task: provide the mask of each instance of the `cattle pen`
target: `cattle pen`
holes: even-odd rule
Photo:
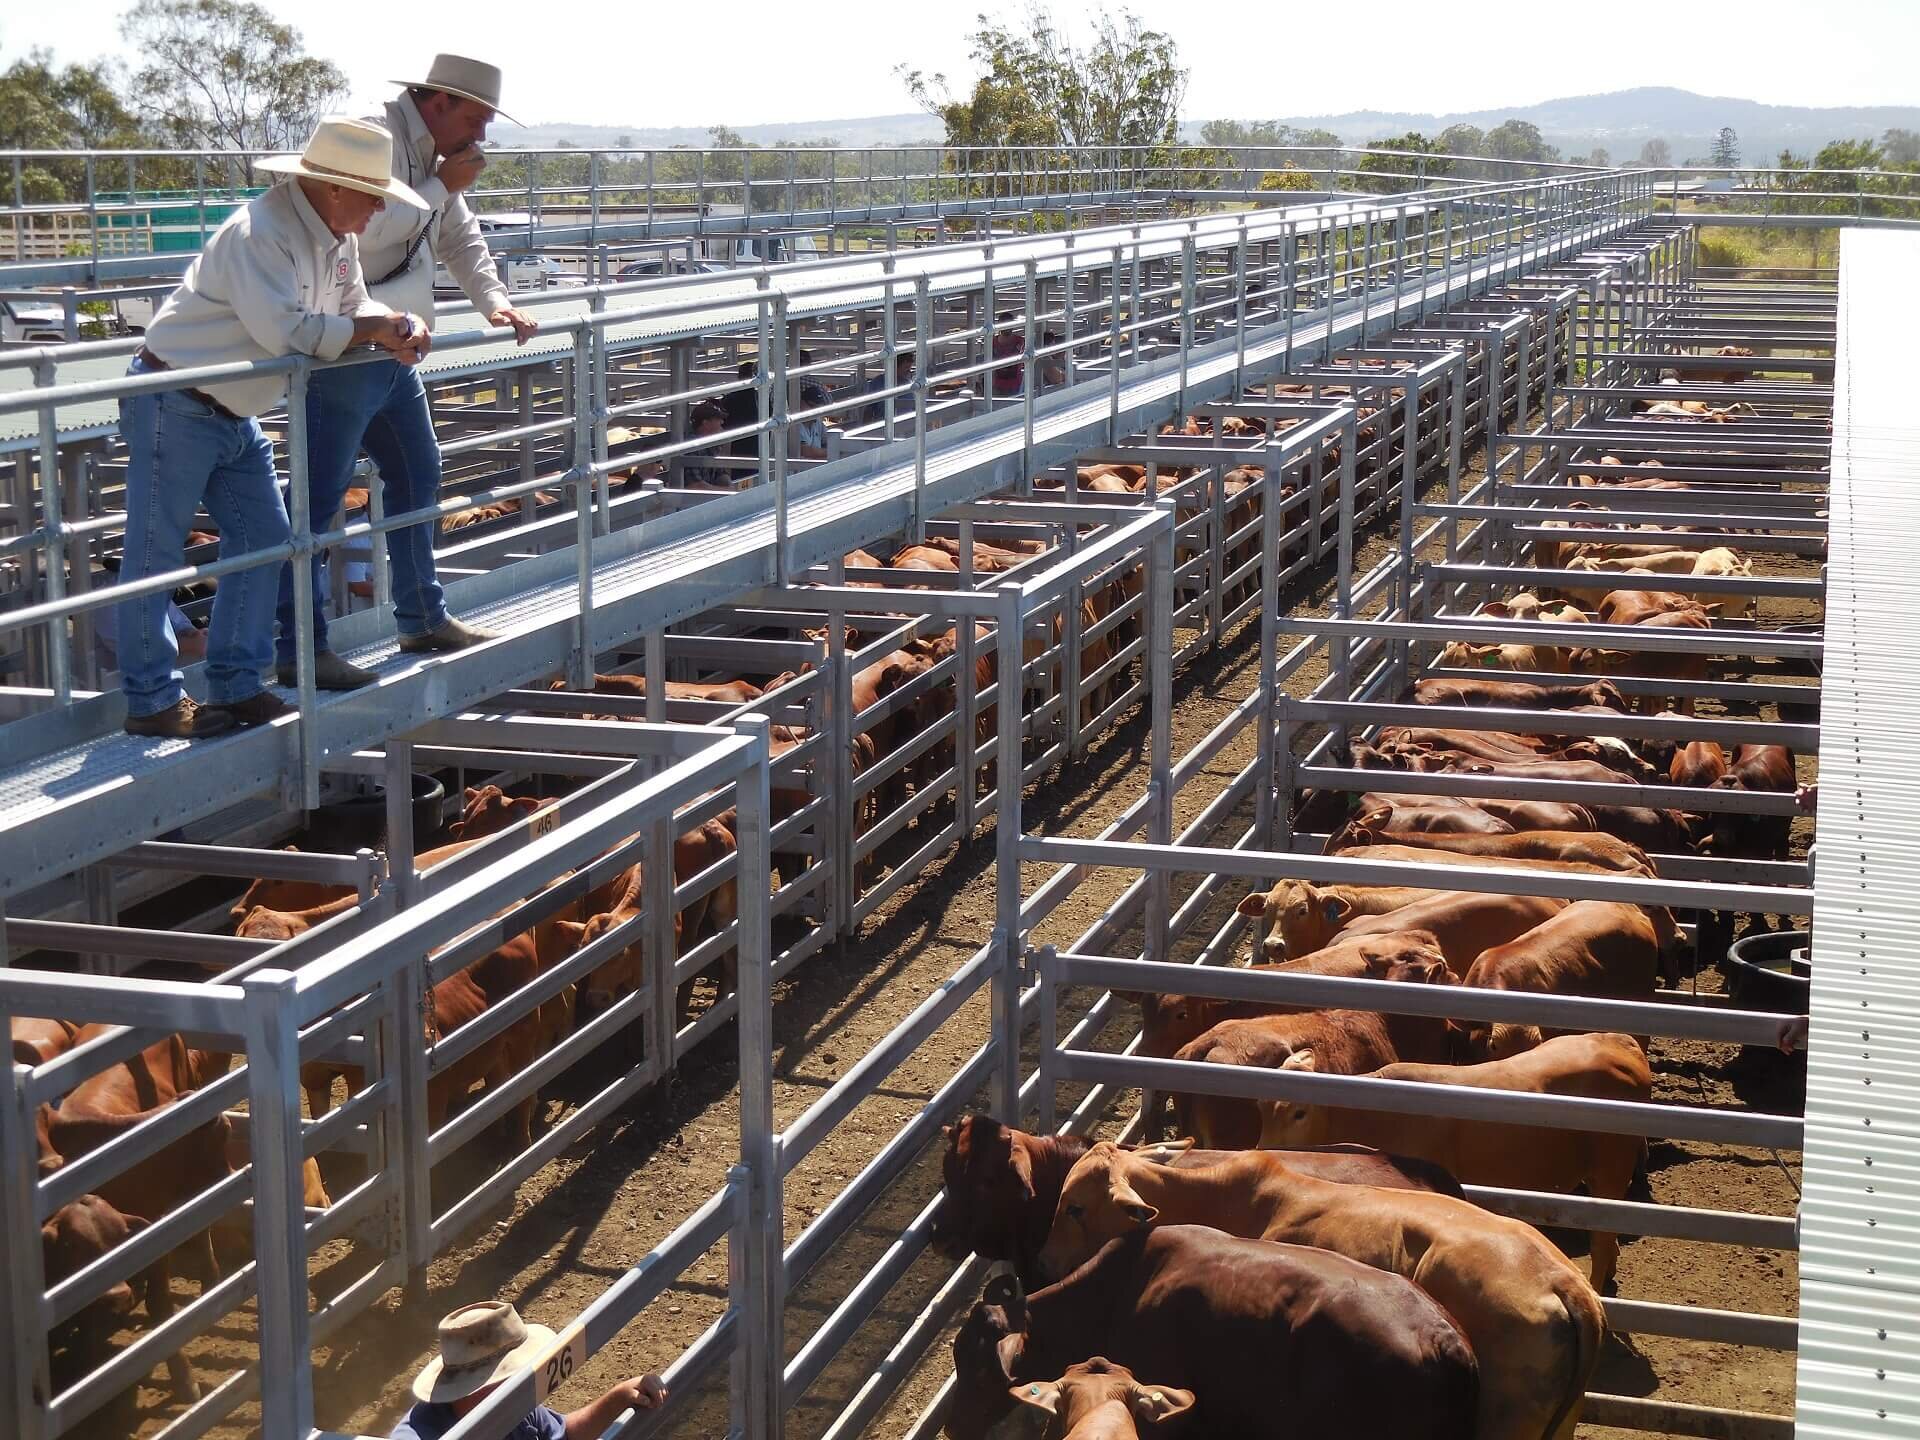
[[[1731,275],[1698,265],[1691,218],[1662,213],[1659,173],[1494,165],[1482,181],[1387,173],[1343,151],[1301,203],[1271,205],[1259,159],[1215,175],[1145,156],[951,153],[731,182],[745,213],[674,210],[652,192],[528,226],[528,243],[588,248],[595,284],[538,303],[543,333],[524,353],[450,310],[431,374],[449,487],[425,516],[384,514],[377,481],[344,516],[305,513],[304,362],[286,361],[295,402],[272,430],[294,484],[291,546],[216,559],[210,542],[148,588],[171,591],[321,551],[341,609],[349,560],[370,563],[372,597],[333,622],[334,646],[382,676],[368,692],[326,695],[303,658],[291,718],[204,746],[127,737],[99,634],[122,517],[114,402],[225,372],[123,378],[127,340],[0,352],[6,674],[0,750],[0,1011],[80,1028],[51,1059],[16,1052],[0,1126],[0,1219],[13,1280],[0,1318],[0,1414],[18,1436],[369,1435],[475,1256],[512,1247],[531,1192],[695,1089],[718,1090],[696,1184],[651,1187],[673,1157],[655,1145],[610,1182],[635,1194],[629,1253],[583,1249],[541,1307],[555,1350],[459,1424],[458,1440],[503,1436],[532,1401],[629,1353],[664,1371],[673,1398],[619,1434],[933,1435],[956,1387],[941,1339],[978,1293],[987,1260],[942,1258],[941,1128],[970,1108],[1037,1130],[1136,1139],[1171,1091],[1639,1137],[1766,1166],[1793,1187],[1774,1207],[1468,1184],[1482,1206],[1563,1232],[1614,1231],[1633,1240],[1606,1318],[1651,1382],[1587,1395],[1588,1426],[1744,1440],[1911,1429],[1911,1082],[1886,1056],[1913,1025],[1905,964],[1901,556],[1915,532],[1896,369],[1916,240],[1897,224],[1848,230],[1837,273]],[[1666,907],[1686,954],[1722,953],[1735,915],[1811,917],[1811,1023],[1735,1001],[1698,972],[1641,1001],[1252,971],[1243,896],[1286,880]],[[1609,1101],[1147,1056],[1127,996],[1152,993],[1646,1036],[1668,1074],[1779,1059],[1771,1089]],[[1645,840],[1649,874],[1326,854],[1362,794],[1689,812],[1718,835],[1794,825],[1791,854]],[[1817,876],[1803,802],[1788,791],[1390,766],[1383,732],[1411,727],[1627,744],[1786,747],[1821,790]],[[1738,551],[1739,565],[1678,573],[1714,619],[1689,629],[1518,616],[1516,591],[1583,593],[1599,582],[1555,556],[1612,525],[1677,552]],[[821,1043],[779,1036],[812,973],[858,993],[900,959],[864,951],[916,913],[960,960],[923,959],[854,1052],[799,1088],[791,1071]],[[453,604],[504,637],[456,657],[400,654],[386,603],[385,536],[420,519],[451,522],[438,545]],[[49,1162],[43,1111],[162,1051],[221,1062],[90,1149]],[[705,226],[828,236],[821,262],[613,282],[621,247],[679,243]],[[1484,681],[1503,646],[1530,650],[1529,682],[1586,685],[1592,655],[1624,703],[1607,714],[1411,702],[1419,684]],[[1798,1257],[1773,1311],[1638,1288],[1637,1252],[1677,1245],[1706,1273],[1727,1253]],[[86,1197],[162,1188],[160,1212],[59,1274],[36,1235]],[[1751,1362],[1778,1404],[1692,1389],[1664,1342],[1705,1343],[1735,1378]],[[137,266],[100,253],[48,277],[98,285]],[[796,452],[794,425],[833,419],[824,459]],[[683,479],[713,461],[748,483],[717,495]],[[695,437],[689,415],[732,398],[727,430]],[[300,629],[325,599],[293,565]]]

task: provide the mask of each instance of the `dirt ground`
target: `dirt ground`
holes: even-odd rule
[[[630,1103],[578,1148],[520,1186],[512,1201],[433,1264],[426,1297],[388,1296],[314,1353],[319,1424],[348,1434],[383,1435],[406,1408],[408,1380],[431,1353],[434,1317],[465,1302],[508,1297],[532,1320],[561,1326],[712,1194],[738,1156],[735,1030],[725,1027],[687,1058],[669,1084]],[[988,940],[995,912],[991,825],[894,896],[854,942],[811,959],[775,992],[775,1123],[785,1127]],[[787,1240],[791,1242],[988,1035],[983,989],[803,1162],[787,1182]],[[1610,1341],[1596,1389],[1791,1415],[1792,1355],[1646,1338]],[[1793,1255],[1627,1238],[1619,1267],[1623,1297],[1792,1315],[1798,1286]],[[1778,1215],[1793,1213],[1799,1157],[1700,1144],[1655,1143],[1648,1162],[1649,1197],[1667,1203]],[[665,1367],[723,1311],[727,1270],[723,1244],[589,1362],[555,1403],[582,1405],[614,1378]],[[1798,1113],[1803,1071],[1782,1057],[1693,1042],[1656,1042],[1656,1099]],[[1094,834],[1138,795],[1148,736],[1138,713],[1083,757],[1027,792],[1028,826],[1053,834]],[[789,1353],[872,1266],[939,1186],[936,1145],[874,1206],[792,1296],[787,1315]],[[954,1267],[929,1251],[788,1417],[796,1440],[818,1437]],[[1252,688],[1257,627],[1246,627],[1177,676],[1172,743],[1176,757],[1194,745]],[[936,1392],[947,1370],[943,1337],[867,1433],[898,1436]],[[1079,934],[1131,877],[1096,871],[1060,908],[1040,939]],[[1185,824],[1252,755],[1251,727],[1177,800],[1176,827]],[[250,1307],[194,1352],[208,1381],[252,1329]],[[673,1433],[704,1436],[724,1429],[724,1370]],[[615,1072],[586,1061],[547,1093],[553,1106],[577,1104]],[[1294,614],[1325,613],[1331,565],[1285,600]],[[141,1390],[148,1430],[170,1411],[159,1388]],[[1762,625],[1813,617],[1769,602]],[[911,828],[882,857],[897,863],[918,843]],[[1386,553],[1378,535],[1360,548],[1362,570]],[[458,1180],[452,1165],[437,1174],[442,1202]],[[1767,560],[1767,573],[1815,573],[1809,568]],[[1029,865],[1022,880],[1029,893],[1049,872]],[[1214,905],[1208,933],[1237,895]]]

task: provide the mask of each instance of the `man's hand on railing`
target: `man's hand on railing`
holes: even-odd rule
[[[489,314],[487,318],[492,326],[512,326],[517,344],[525,345],[538,329],[538,322],[526,312],[511,306],[503,306]]]
[[[431,349],[431,335],[424,321],[419,316],[403,313],[357,315],[354,321],[353,345],[368,343],[387,350],[405,364],[417,364]]]

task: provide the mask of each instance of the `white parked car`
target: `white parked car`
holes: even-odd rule
[[[28,345],[57,344],[66,342],[64,310],[60,304],[18,300],[0,300],[0,343]]]

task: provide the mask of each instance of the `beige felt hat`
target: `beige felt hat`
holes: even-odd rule
[[[499,102],[502,88],[502,72],[498,67],[462,56],[442,53],[435,56],[425,79],[390,81],[408,87],[422,87],[444,91],[484,105],[511,123],[518,123],[501,111]]]
[[[301,154],[269,157],[255,162],[257,168],[270,172],[308,177],[394,200],[422,210],[431,209],[420,195],[406,185],[392,178],[392,134],[375,123],[343,117],[327,117],[320,122]]]
[[[437,1325],[439,1352],[412,1382],[414,1398],[427,1403],[446,1403],[461,1399],[531,1366],[542,1352],[556,1342],[555,1332],[543,1325],[525,1323],[511,1303],[492,1301],[463,1307],[444,1316]]]

